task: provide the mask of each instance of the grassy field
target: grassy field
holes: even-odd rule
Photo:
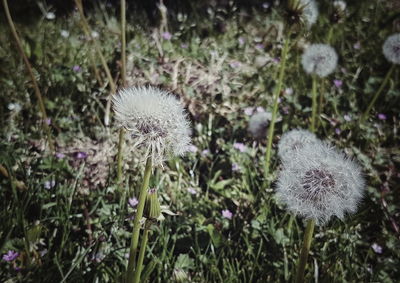
[[[400,32],[400,10],[395,1],[371,1],[355,4],[349,3],[339,22],[333,22],[334,9],[328,1],[320,3],[320,16],[311,29],[303,29],[292,35],[280,99],[273,143],[270,175],[264,175],[266,138],[255,140],[248,132],[249,118],[256,112],[272,112],[274,91],[277,81],[283,43],[287,35],[286,5],[261,4],[245,9],[228,4],[218,9],[210,3],[188,13],[167,9],[167,16],[155,24],[143,13],[132,10],[127,14],[127,85],[152,85],[171,91],[183,102],[192,123],[192,148],[183,158],[173,158],[155,171],[149,185],[158,188],[160,201],[166,211],[170,211],[151,233],[144,263],[143,281],[155,282],[282,282],[293,280],[304,233],[304,221],[299,217],[293,217],[277,199],[274,192],[280,164],[276,154],[276,146],[282,134],[291,129],[309,127],[311,114],[311,77],[302,70],[301,57],[304,47],[311,43],[330,43],[340,58],[334,73],[320,80],[317,136],[334,144],[361,163],[366,180],[365,195],[356,214],[347,216],[344,221],[335,218],[325,225],[316,228],[308,262],[306,282],[398,282],[400,275],[400,151],[399,147],[400,109],[399,66],[394,69],[383,92],[364,123],[359,119],[383,81],[391,65],[382,54],[382,44],[389,35]],[[30,20],[11,10],[25,52],[33,68],[34,76],[43,95],[48,118],[45,122],[38,108],[32,84],[4,16],[0,20],[0,125],[1,129],[0,152],[0,282],[119,282],[127,267],[134,209],[127,200],[137,196],[144,167],[139,161],[140,153],[130,150],[131,141],[127,140],[123,153],[124,163],[122,185],[116,183],[118,132],[111,114],[110,128],[104,122],[107,100],[111,94],[110,84],[95,48],[95,41],[103,53],[117,87],[122,87],[119,5],[94,4],[87,14],[93,40],[88,39],[83,32],[78,11],[74,10],[63,14],[39,1],[40,13]],[[48,124],[55,144],[55,152],[48,147],[43,123]]]

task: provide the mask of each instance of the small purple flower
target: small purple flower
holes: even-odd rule
[[[86,159],[88,157],[87,153],[83,152],[77,152],[75,157],[77,158],[75,159]]]
[[[5,254],[3,256],[3,260],[10,262],[10,261],[14,261],[19,255],[19,253],[12,250],[10,250]]]
[[[74,65],[76,66],[73,66],[72,70],[75,72],[77,72],[77,73],[81,71],[81,67],[78,65]]]
[[[244,112],[247,116],[251,116],[253,113],[254,108],[252,107],[246,107],[245,109],[244,107]]]
[[[58,152],[54,155],[59,159],[61,159],[65,158],[65,154]]]
[[[188,151],[194,153],[195,153],[199,150],[198,149],[195,145],[189,145],[188,147]]]
[[[341,134],[341,130],[338,128],[336,128],[335,131],[336,134],[339,135]]]
[[[223,217],[230,220],[231,218],[232,220],[233,214],[233,213],[227,209],[226,210],[222,210],[222,217]]]
[[[229,64],[230,67],[235,69],[236,68],[240,67],[241,65],[241,63],[237,61],[234,61]]]
[[[333,79],[333,82],[335,86],[335,87],[340,88],[341,88],[343,84],[342,80],[335,79],[334,81]]]
[[[204,156],[206,156],[210,154],[210,150],[209,149],[205,149],[200,153]]]
[[[361,49],[361,44],[359,41],[357,42],[353,45],[353,48],[358,50]]]
[[[187,190],[190,194],[195,195],[197,194],[197,192],[194,188],[190,187],[188,188],[187,189]]]
[[[244,45],[245,42],[245,38],[241,37],[240,38],[239,36],[238,41],[240,45]]]
[[[387,116],[385,114],[381,113],[380,113],[377,115],[379,120],[386,120],[387,118]]]
[[[373,243],[371,247],[374,251],[374,252],[378,254],[382,254],[383,250],[383,248],[379,245],[377,243]]]
[[[187,43],[182,43],[181,46],[182,49],[187,49],[189,47]]]
[[[293,93],[293,89],[291,88],[286,88],[284,92],[286,95],[292,95]]]
[[[232,166],[232,171],[235,172],[240,171],[241,168],[240,167],[237,163],[233,163]]]
[[[262,6],[264,9],[268,9],[270,7],[270,3],[266,2],[265,1],[262,5]]]
[[[266,112],[265,111],[265,109],[263,107],[259,106],[256,108],[256,111],[260,113]]]
[[[161,36],[162,36],[162,38],[166,40],[170,40],[172,37],[171,33],[167,32],[163,32]]]
[[[235,143],[234,142],[233,147],[241,152],[245,152],[246,150],[246,146],[242,143]]]
[[[44,118],[44,123],[47,125],[51,125],[51,120],[52,122],[51,118],[46,118],[45,120]]]
[[[255,45],[255,48],[261,50],[265,48],[265,46],[263,44],[259,43]]]
[[[134,198],[129,198],[128,201],[130,207],[135,208],[139,202],[138,201],[136,197],[132,197]]]
[[[52,181],[45,181],[44,186],[45,189],[49,190],[55,186],[56,184],[55,180],[50,180]]]
[[[347,114],[346,113],[343,117],[345,121],[350,122],[352,120],[351,115]]]
[[[276,57],[272,59],[273,62],[277,64],[280,63],[280,58]]]

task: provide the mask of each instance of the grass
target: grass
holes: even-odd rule
[[[262,107],[272,113],[274,91],[280,65],[273,59],[280,56],[283,40],[280,34],[283,6],[247,14],[232,11],[224,22],[224,33],[214,29],[213,24],[221,15],[211,13],[205,18],[197,14],[170,18],[169,29],[173,38],[165,41],[157,28],[150,28],[144,15],[127,13],[127,83],[131,85],[151,84],[167,89],[177,94],[186,106],[193,124],[193,143],[198,150],[183,157],[170,160],[163,169],[156,169],[149,186],[159,188],[160,202],[177,215],[164,214],[165,218],[150,235],[141,278],[153,282],[273,282],[293,280],[305,226],[302,219],[292,217],[274,197],[274,183],[264,188],[264,169],[266,141],[254,142],[247,132],[248,115],[243,111],[248,107]],[[46,138],[33,90],[5,21],[1,22],[0,47],[0,128],[0,163],[8,173],[0,176],[0,251],[2,255],[11,249],[21,254],[14,262],[0,261],[0,280],[12,282],[118,282],[126,269],[134,211],[127,205],[127,197],[138,195],[143,169],[135,152],[129,152],[129,139],[124,147],[124,170],[122,186],[116,185],[118,130],[111,127],[108,132],[103,123],[110,83],[81,28],[77,12],[50,21],[43,17],[26,25],[12,12],[24,48],[43,95],[57,152],[65,157],[55,156],[45,149]],[[367,185],[365,196],[357,213],[341,221],[336,218],[323,227],[316,227],[308,261],[307,280],[325,282],[395,282],[400,275],[399,196],[398,192],[400,153],[399,148],[399,68],[395,68],[384,91],[364,125],[358,122],[383,80],[390,65],[380,53],[384,39],[395,31],[388,19],[396,14],[379,1],[370,1],[363,6],[349,5],[350,16],[333,28],[331,42],[339,55],[339,66],[335,73],[319,83],[319,96],[324,106],[317,116],[318,136],[329,140],[359,160],[364,169]],[[301,42],[325,42],[330,26],[328,8],[317,24],[292,47],[288,56],[283,89],[293,89],[281,93],[272,151],[270,168],[271,180],[275,180],[279,169],[275,144],[284,131],[297,127],[308,128],[311,115],[311,80],[300,67]],[[116,83],[120,79],[119,7],[98,5],[87,16],[92,29],[99,33],[98,41]],[[245,143],[247,150],[242,153],[232,146],[237,142]],[[234,213],[231,220],[221,217],[225,208]],[[100,70],[101,82],[96,79],[93,63]],[[344,81],[341,88],[333,86],[334,78]],[[385,113],[387,120],[379,120],[376,113]],[[383,248],[381,253],[374,251],[373,243]],[[62,29],[70,33],[66,38],[60,35]],[[231,170],[234,162],[241,170]],[[197,194],[189,193],[188,188],[193,188]],[[12,110],[17,104],[22,109]]]

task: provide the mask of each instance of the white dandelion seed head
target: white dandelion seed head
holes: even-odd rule
[[[248,127],[248,130],[252,136],[256,139],[262,139],[266,137],[267,127],[269,123],[269,120],[271,120],[271,113],[267,112],[258,112],[251,116]]]
[[[180,156],[188,150],[190,143],[190,123],[187,119],[186,114],[180,102],[172,95],[165,91],[160,90],[153,87],[132,87],[120,91],[113,98],[113,108],[115,112],[115,116],[119,126],[125,128],[130,136],[134,141],[133,148],[140,148],[144,150],[143,160],[151,157],[154,165],[161,165],[168,155]]]
[[[346,2],[341,0],[335,0],[337,1],[333,1],[333,6],[337,9],[343,12],[346,10],[347,6]]]
[[[400,64],[400,33],[398,33],[392,35],[388,37],[384,43],[382,48],[383,52],[384,55],[389,62],[396,64]]]
[[[338,56],[334,49],[330,46],[325,44],[311,44],[305,51],[302,56],[302,66],[306,73],[311,74],[315,74],[321,77],[325,77],[333,72],[337,66]]]
[[[319,13],[317,4],[315,0],[300,0],[299,3],[300,3],[300,7],[302,7],[302,18],[308,28],[309,28],[314,24],[317,22],[318,17]]]
[[[314,134],[306,130],[300,129],[296,129],[290,131],[283,134],[278,144],[278,155],[282,161],[291,159],[299,150],[303,149],[306,145],[311,144],[319,143],[320,142]]]
[[[354,213],[363,195],[364,187],[364,181],[360,167],[357,163],[336,150],[329,145],[321,142],[313,145],[308,145],[301,150],[300,154],[296,155],[291,159],[284,162],[284,168],[280,173],[277,185],[277,198],[287,205],[288,210],[307,219],[314,219],[318,225],[322,225],[326,223],[334,216],[343,219],[346,213]]]

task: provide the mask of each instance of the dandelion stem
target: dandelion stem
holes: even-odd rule
[[[265,178],[267,179],[269,172],[270,167],[271,151],[275,125],[278,107],[279,96],[282,88],[283,81],[286,62],[286,58],[289,50],[290,35],[289,34],[285,41],[284,46],[282,50],[281,57],[281,62],[278,80],[278,83],[275,89],[274,98],[274,102],[272,115],[271,122],[269,128],[267,142],[266,156],[265,165]]]
[[[136,255],[138,246],[138,242],[140,230],[140,222],[142,218],[146,198],[147,194],[147,189],[149,185],[149,182],[152,169],[152,163],[151,157],[147,159],[144,175],[143,182],[140,191],[137,209],[134,220],[134,224],[133,229],[131,241],[129,260],[128,266],[127,277],[127,283],[132,283],[134,279],[134,268],[136,259]]]
[[[42,114],[43,121],[42,123],[48,138],[48,143],[51,151],[54,151],[54,147],[51,135],[50,127],[47,123],[47,115],[42,94],[41,93],[38,85],[34,75],[32,67],[23,49],[22,44],[19,37],[10,13],[8,5],[7,0],[3,0],[3,4],[6,15],[7,20],[11,30],[13,36],[17,46],[17,48],[25,64],[33,85],[34,90],[38,101],[39,108]]]
[[[121,8],[120,6],[121,12],[120,10],[121,16],[121,71],[122,83],[125,88],[126,84],[126,2],[125,0],[121,0]]]
[[[311,125],[310,127],[312,132],[315,133],[316,129],[315,125],[316,123],[317,104],[317,79],[315,75],[313,75],[312,80],[312,110]]]
[[[389,80],[394,70],[395,66],[394,64],[393,64],[387,73],[384,79],[384,80],[368,106],[361,119],[361,123],[364,123],[365,121],[368,117],[369,113],[374,105],[379,96],[385,87]]]
[[[149,231],[150,231],[150,226],[151,224],[147,219],[146,222],[142,238],[140,248],[137,265],[135,269],[134,280],[133,282],[135,283],[139,283],[140,281],[140,276],[141,274],[144,257],[147,244]]]
[[[310,219],[307,221],[307,225],[306,230],[304,236],[303,243],[300,256],[298,263],[297,270],[296,279],[296,283],[300,283],[304,282],[304,275],[308,257],[309,252],[313,235],[314,228],[315,224],[315,220],[314,219]]]

